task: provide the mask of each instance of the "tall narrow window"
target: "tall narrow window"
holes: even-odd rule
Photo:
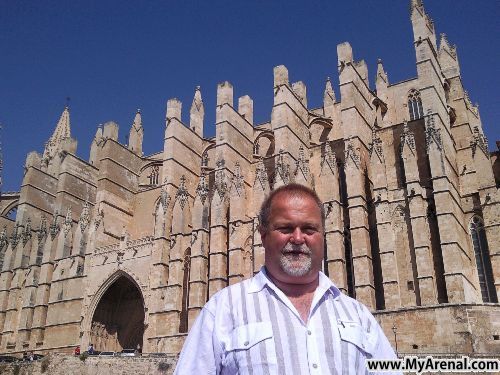
[[[494,284],[491,261],[489,257],[489,252],[483,220],[478,216],[474,216],[471,221],[469,227],[473,245],[478,273],[480,288],[483,302],[498,302]]]
[[[353,261],[351,241],[351,236],[349,228],[345,227],[344,230],[344,241],[345,255],[346,265],[347,287],[348,295],[354,298],[356,297],[355,282],[354,266]]]
[[[149,176],[149,181],[150,185],[154,186],[158,185],[159,179],[159,165],[155,165],[151,166],[151,172]]]
[[[408,107],[410,119],[410,121],[416,120],[424,117],[422,102],[419,91],[413,89],[409,91],[408,98]]]
[[[187,248],[184,253],[183,282],[181,305],[182,306],[180,316],[179,333],[184,333],[188,331],[188,316],[189,294],[189,285],[190,273],[191,261],[190,263],[191,257],[191,249]]]

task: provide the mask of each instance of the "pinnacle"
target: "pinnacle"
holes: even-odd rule
[[[63,111],[57,124],[53,134],[50,138],[48,143],[59,144],[63,140],[71,137],[70,122],[70,115],[69,108],[70,107],[66,106]]]
[[[132,126],[137,130],[141,128],[142,128],[142,118],[140,109],[137,109],[137,111],[134,118],[133,124]]]
[[[324,96],[324,100],[333,101],[334,104],[336,100],[334,89],[333,91],[333,89],[332,84],[329,77],[328,76],[325,85]]]
[[[441,37],[440,42],[440,48],[444,48],[444,47],[448,49],[450,48],[449,43],[447,37],[445,33],[441,33],[440,36]]]

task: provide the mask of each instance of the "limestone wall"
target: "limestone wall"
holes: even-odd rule
[[[161,357],[157,358],[113,357],[108,358],[90,357],[83,361],[78,357],[59,354],[52,354],[39,361],[16,364],[0,364],[0,373],[6,375],[38,375],[42,374],[59,375],[130,375],[144,374],[159,375],[168,375],[172,374],[175,368],[176,356]]]
[[[500,312],[495,304],[483,305],[444,305],[409,308],[403,310],[380,312],[375,313],[376,317],[394,348],[398,347],[398,352],[403,353],[421,354],[426,353],[464,353],[475,354],[479,353],[496,356],[500,351]],[[393,333],[396,328],[396,335]]]

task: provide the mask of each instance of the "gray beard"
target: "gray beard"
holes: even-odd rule
[[[295,246],[289,243],[283,248],[280,258],[280,267],[283,272],[290,276],[295,277],[300,277],[305,275],[311,270],[312,266],[311,250],[305,244],[300,246]],[[299,255],[286,253],[293,250],[299,250],[303,253]]]

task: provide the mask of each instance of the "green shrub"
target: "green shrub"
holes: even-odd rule
[[[158,363],[158,370],[163,373],[164,372],[165,372],[172,366],[166,362],[162,361]]]
[[[87,352],[84,352],[80,354],[79,359],[84,362],[85,362],[85,361],[89,355],[88,354]]]
[[[42,360],[40,369],[41,373],[45,373],[49,367],[50,361],[48,357],[46,357]]]

